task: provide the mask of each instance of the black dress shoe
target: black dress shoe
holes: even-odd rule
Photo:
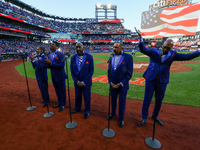
[[[84,119],[87,119],[89,117],[89,113],[84,115]]]
[[[152,119],[156,121],[155,122],[159,124],[161,126],[163,126],[163,123],[157,118],[159,117],[156,117],[152,116]]]
[[[73,110],[72,112],[71,110],[71,114],[76,114],[74,113],[80,112],[80,110],[76,111],[77,110]]]
[[[44,103],[44,100],[42,100],[41,103]]]
[[[143,119],[141,123],[142,126],[146,126],[146,119]]]
[[[56,108],[61,106],[59,103],[58,105],[54,105],[53,108]]]
[[[43,108],[47,106],[49,104],[47,103],[43,105]]]
[[[113,117],[114,117],[111,113],[108,118],[107,116],[107,120],[113,119]]]
[[[59,109],[59,112],[63,111],[65,107],[61,105]]]
[[[124,121],[122,120],[119,121],[119,125],[121,128],[124,124]]]

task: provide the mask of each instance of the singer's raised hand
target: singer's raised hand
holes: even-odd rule
[[[141,31],[136,29],[136,27],[134,27],[136,32],[137,32],[137,33],[140,39],[141,37],[142,39],[142,32]]]

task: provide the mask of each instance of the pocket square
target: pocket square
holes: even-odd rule
[[[174,57],[176,55],[173,54],[169,57]]]

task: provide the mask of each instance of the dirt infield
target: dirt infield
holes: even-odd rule
[[[47,111],[46,107],[42,109],[41,98],[36,80],[29,78],[28,82],[30,88],[31,98],[33,106],[37,106],[37,109],[33,111],[26,111],[26,108],[30,106],[27,90],[25,77],[21,76],[14,67],[23,62],[19,60],[14,60],[12,61],[0,63],[0,72],[1,70],[0,82],[0,150],[41,150],[45,149],[54,150],[66,150],[70,149],[77,150],[104,150],[111,149],[115,150],[122,149],[126,150],[130,149],[139,150],[147,150],[152,149],[145,145],[144,139],[147,137],[152,137],[153,127],[153,122],[150,114],[147,121],[147,126],[140,126],[141,116],[142,101],[127,99],[125,118],[125,124],[121,129],[118,125],[118,117],[116,117],[110,122],[110,126],[116,133],[115,137],[109,139],[104,137],[101,132],[108,126],[107,118],[108,102],[108,97],[95,94],[92,94],[91,109],[90,117],[87,120],[83,119],[84,112],[82,107],[82,112],[73,115],[73,121],[77,122],[78,126],[74,129],[66,129],[65,125],[69,120],[69,111],[68,98],[66,109],[62,112],[58,112],[58,108],[54,109],[51,107],[57,103],[56,96],[52,83],[49,83],[49,90],[51,102],[49,107],[50,111],[56,114],[50,118],[44,118],[43,116]],[[200,108],[167,104],[163,104],[160,114],[160,118],[164,124],[163,127],[156,125],[156,129],[155,138],[161,142],[162,146],[161,150],[195,150],[200,149],[200,120],[199,118]],[[70,89],[71,101],[72,110],[74,108],[74,89]],[[153,108],[153,104],[151,104],[149,111],[151,115]]]

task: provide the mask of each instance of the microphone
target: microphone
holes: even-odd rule
[[[162,48],[160,46],[159,51],[160,56],[164,55],[163,54]]]
[[[114,55],[114,54],[113,52],[110,56],[110,57],[107,62],[108,63],[111,61]]]
[[[66,52],[65,55],[69,58],[70,57],[70,53],[68,52]]]
[[[60,62],[63,62],[69,57],[64,57],[62,61]]]
[[[43,54],[38,54],[34,56],[34,58],[39,57]]]
[[[66,55],[65,53],[66,57],[65,56],[61,62],[63,62],[69,58],[70,57],[70,53],[66,53]]]
[[[17,50],[17,55],[23,57],[27,54],[25,53],[21,50]]]

